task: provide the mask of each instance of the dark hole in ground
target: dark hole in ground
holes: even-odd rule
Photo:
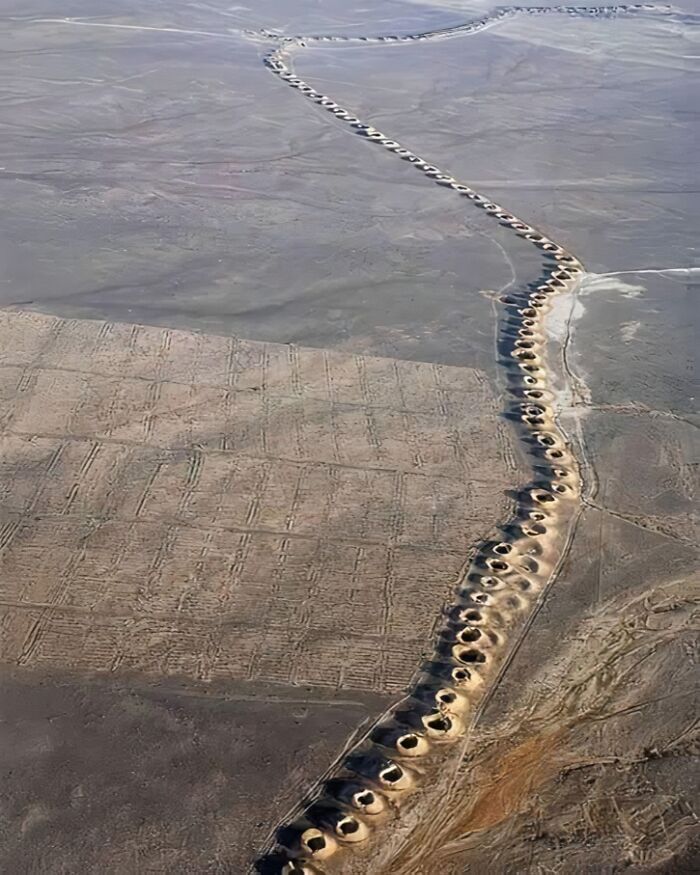
[[[386,769],[381,773],[381,777],[388,783],[394,783],[398,782],[401,778],[403,773],[401,771],[398,766],[394,765]]]
[[[312,852],[318,852],[324,849],[326,845],[326,842],[324,838],[319,836],[320,837],[312,837],[307,841],[307,845]]]
[[[428,725],[431,729],[442,732],[447,732],[451,727],[451,721],[445,717],[441,716],[432,719],[428,721]]]
[[[339,828],[343,835],[349,835],[353,834],[357,832],[359,828],[359,822],[349,819],[343,821],[339,824]]]
[[[460,661],[467,663],[482,663],[486,661],[486,657],[482,652],[475,649],[468,649],[460,652],[459,657]]]
[[[481,632],[477,629],[465,629],[460,632],[460,639],[464,642],[474,642],[478,640],[481,636]]]

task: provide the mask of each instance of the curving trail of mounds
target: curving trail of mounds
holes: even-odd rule
[[[671,5],[634,4],[629,5],[593,6],[499,7],[485,17],[448,27],[411,34],[399,35],[348,36],[342,35],[301,35],[289,36],[267,29],[245,32],[250,36],[266,38],[280,43],[304,46],[321,43],[326,44],[362,45],[373,44],[405,44],[477,33],[507,18],[523,14],[528,15],[563,14],[572,17],[603,18],[627,13],[638,14],[645,12],[671,12]]]
[[[502,297],[499,348],[506,378],[507,416],[515,422],[532,464],[532,480],[519,490],[513,517],[502,527],[503,539],[479,545],[447,611],[432,654],[405,698],[385,715],[311,796],[296,818],[278,830],[278,846],[268,860],[288,875],[323,872],[378,837],[385,827],[397,819],[419,789],[438,781],[449,750],[464,737],[487,691],[512,647],[523,633],[541,597],[553,580],[568,543],[571,527],[580,507],[582,480],[577,460],[556,418],[546,348],[544,323],[554,295],[572,291],[582,276],[583,266],[579,259],[545,234],[361,119],[295,75],[288,56],[291,49],[313,42],[410,42],[475,32],[516,13],[602,16],[669,9],[644,4],[612,7],[503,8],[483,19],[455,27],[406,37],[280,37],[267,30],[261,34],[278,42],[264,57],[264,63],[287,84],[349,126],[352,131],[413,167],[417,172],[483,211],[542,252],[542,273],[538,281]]]

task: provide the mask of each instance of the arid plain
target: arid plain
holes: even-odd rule
[[[691,107],[699,18],[691,5],[503,12],[478,3],[376,2],[153,3],[71,1],[62,8],[34,0],[2,4],[0,199],[0,443],[0,601],[2,608],[1,869],[16,873],[305,871],[374,873],[689,872],[698,869],[697,598],[695,330],[697,317],[697,118]],[[558,540],[520,558],[536,582],[517,622],[495,613],[497,659],[453,744],[439,739],[407,804],[366,775],[359,781],[389,803],[379,825],[362,811],[370,838],[353,844],[339,830],[337,852],[319,861],[287,834],[346,761],[417,687],[446,635],[471,633],[450,618],[481,557],[505,543],[512,550],[525,487],[545,471],[529,424],[513,414],[512,396],[530,405],[523,419],[550,416],[575,483]],[[279,77],[262,62],[276,49],[300,80],[396,141],[394,154]],[[516,222],[526,221],[583,268],[543,292],[541,325],[521,309],[558,265]],[[537,411],[513,381],[534,343],[548,384]],[[457,180],[500,205],[500,220],[450,187]],[[426,159],[423,176],[400,157],[401,146]]]

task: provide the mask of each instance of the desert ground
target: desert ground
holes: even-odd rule
[[[170,2],[8,0],[0,5],[0,393],[0,870],[15,873],[468,873],[693,872],[699,869],[697,694],[698,641],[696,332],[698,307],[697,6],[501,8],[455,0]],[[383,805],[380,814],[355,802],[369,791]],[[380,770],[395,765],[403,778],[389,787]]]

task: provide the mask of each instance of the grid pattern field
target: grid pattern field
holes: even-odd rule
[[[3,611],[2,659],[24,665],[59,665],[97,671],[133,670],[206,679],[233,678],[391,691],[405,687],[472,546],[508,511],[504,491],[513,481],[514,462],[498,408],[483,377],[473,370],[134,325],[54,318],[33,313],[0,311],[0,605]]]

